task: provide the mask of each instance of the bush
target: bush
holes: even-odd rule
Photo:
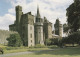
[[[74,47],[74,44],[80,44],[80,32],[75,32],[71,34],[67,37],[65,37],[62,39],[62,43],[69,44],[73,44]]]
[[[45,45],[37,44],[37,45],[29,47],[30,48],[45,48],[46,46]]]
[[[51,39],[46,39],[46,45],[50,46],[51,45],[58,45],[58,42],[59,38],[55,38]]]
[[[20,35],[17,33],[13,34],[12,33],[8,39],[7,37],[8,42],[8,46],[17,47],[23,46],[22,45],[22,43]]]
[[[46,39],[46,45],[51,45],[51,39]]]

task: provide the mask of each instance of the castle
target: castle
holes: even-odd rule
[[[18,7],[17,5],[15,10],[16,12],[16,22],[15,20],[14,24],[9,25],[9,30],[12,31],[17,31],[20,35],[23,42],[23,45],[26,46],[34,46],[38,44],[44,45],[46,41],[46,39],[49,39],[53,37],[52,30],[52,23],[48,21],[46,17],[42,18],[41,18],[39,10],[39,7],[37,7],[37,14],[35,18],[34,14],[33,16],[31,12],[29,12],[25,14],[23,14],[22,9],[22,7],[18,5]],[[61,27],[63,25],[59,25],[60,24],[58,23],[58,25],[56,24],[55,25],[55,29],[56,27],[55,32],[58,32],[55,34],[62,36]],[[57,21],[58,22],[60,21],[58,20],[57,19],[56,23]]]

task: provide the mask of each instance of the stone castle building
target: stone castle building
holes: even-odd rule
[[[23,45],[26,46],[36,46],[34,45],[39,44],[44,45],[45,44],[45,40],[51,38],[52,38],[52,23],[48,21],[46,17],[42,18],[41,18],[39,10],[39,7],[37,7],[37,14],[35,18],[34,14],[33,16],[31,12],[29,12],[25,14],[23,14],[22,9],[22,7],[18,5],[18,7],[17,5],[15,10],[16,12],[16,22],[15,20],[14,24],[9,25],[9,30],[12,31],[17,31],[20,35],[23,42]]]
[[[59,20],[60,19],[56,19],[56,21],[54,25],[55,29],[55,35],[60,35],[58,36],[62,37],[62,33],[63,27]]]

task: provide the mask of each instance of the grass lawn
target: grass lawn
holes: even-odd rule
[[[31,51],[35,51],[44,50],[48,50],[50,48],[24,48],[20,49],[17,49],[13,50],[15,49],[11,50],[4,50],[5,55],[7,53],[15,53],[20,52]]]
[[[46,51],[42,51],[37,53],[29,54],[22,55],[12,56],[9,57],[80,57],[80,47],[72,47],[70,48],[57,48],[56,50]]]
[[[27,51],[36,51],[43,50],[47,50],[51,48],[58,48],[58,47],[54,45],[55,46],[51,46],[47,47],[46,46],[42,48],[36,48],[30,47],[32,48],[21,46],[23,47],[11,47],[5,46],[0,44],[0,47],[4,50],[4,54],[9,53],[14,53]]]
[[[23,47],[24,46],[20,47],[11,47],[5,46],[0,44],[0,47],[4,50],[4,54],[9,53],[15,53],[19,52],[32,51],[37,51],[42,50],[46,50],[51,49],[47,47],[43,48],[35,48]],[[0,52],[0,54],[1,54],[1,53]]]

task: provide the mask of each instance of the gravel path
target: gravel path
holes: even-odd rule
[[[15,53],[3,54],[1,55],[0,53],[0,57],[5,57],[17,55],[21,55],[28,54],[35,53],[43,51],[48,51],[53,50],[55,49],[49,49],[51,50],[47,50],[35,51],[29,52],[31,51],[21,52]]]

